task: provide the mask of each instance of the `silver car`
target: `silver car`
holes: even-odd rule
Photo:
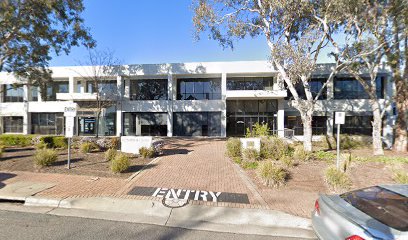
[[[326,240],[333,240],[337,239],[348,240],[389,239],[408,240],[408,185],[380,185],[357,190],[338,195],[322,195],[315,201],[315,208],[312,214],[312,224],[318,238]]]

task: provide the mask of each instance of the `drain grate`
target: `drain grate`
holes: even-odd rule
[[[167,207],[170,208],[180,208],[185,206],[188,205],[189,201],[188,200],[172,198],[163,198],[162,200],[162,204]]]

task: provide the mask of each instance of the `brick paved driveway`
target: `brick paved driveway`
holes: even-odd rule
[[[124,192],[129,192],[134,186],[154,187],[211,191],[218,192],[241,193],[247,194],[251,204],[259,204],[238,173],[234,168],[233,164],[225,155],[225,141],[220,139],[180,138],[173,138],[169,139],[165,139],[166,143],[166,147],[165,154],[149,168],[144,170],[137,178],[136,177]]]

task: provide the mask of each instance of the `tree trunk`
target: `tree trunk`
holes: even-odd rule
[[[373,110],[373,124],[372,122],[373,128],[372,132],[373,144],[373,154],[376,155],[384,155],[384,153],[382,143],[382,129],[381,124],[382,126],[382,121],[381,114],[378,102],[376,102],[372,104]]]
[[[405,83],[403,78],[398,75],[400,74],[394,74],[394,79],[396,87],[395,99],[397,112],[398,112],[395,128],[395,132],[396,136],[395,137],[394,150],[398,152],[408,152],[407,133],[407,122],[406,115],[408,110],[406,107],[408,100],[408,88],[406,83]]]
[[[101,112],[99,111],[97,112],[96,127],[96,138],[100,137],[99,136],[99,124]]]
[[[303,142],[304,150],[310,152],[312,151],[312,113],[308,112],[302,113],[301,112],[301,116],[303,125]]]

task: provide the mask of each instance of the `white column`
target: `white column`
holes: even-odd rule
[[[69,93],[72,94],[75,92],[75,84],[76,86],[74,79],[74,78],[75,77],[71,76],[69,78]]]
[[[277,124],[278,136],[283,138],[284,136],[284,103],[284,99],[278,99],[278,105],[277,120]]]
[[[30,119],[30,115],[28,112],[29,102],[28,104],[29,98],[29,89],[28,85],[23,85],[23,90],[24,94],[23,95],[24,107],[23,124],[23,133],[25,134],[29,134],[30,132],[30,126],[31,122]]]
[[[174,97],[175,96],[173,93],[173,76],[172,74],[168,74],[168,95],[167,114],[167,135],[168,137],[172,137],[173,135],[173,100],[175,100]]]
[[[122,116],[123,98],[123,93],[122,76],[117,76],[117,92],[118,98],[117,96],[117,101],[116,106],[117,104],[116,113],[116,136],[122,136],[123,132],[122,133],[123,129],[122,123],[123,124]]]
[[[226,105],[226,101],[227,83],[227,75],[226,73],[222,73],[221,78],[221,91],[223,104],[223,108],[221,112],[221,137],[226,137],[227,134],[226,133],[227,115],[226,110],[227,112]]]
[[[333,100],[334,98],[334,80],[335,82],[334,78],[333,81],[328,82],[326,91],[327,91],[327,100]]]

